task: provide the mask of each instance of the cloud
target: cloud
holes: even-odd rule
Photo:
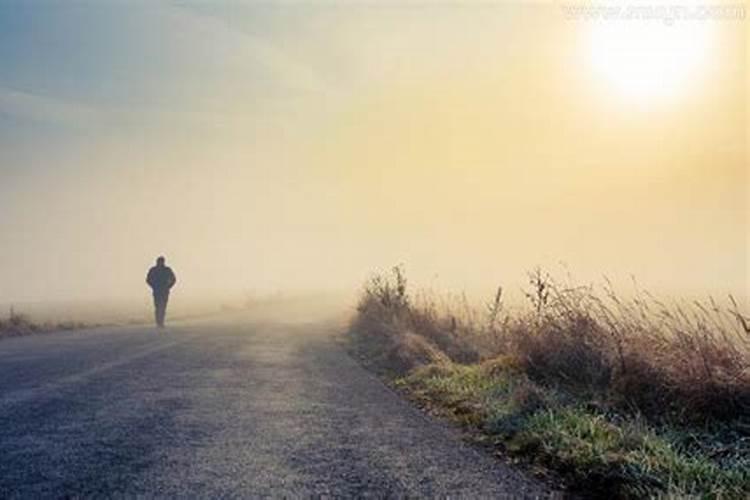
[[[126,10],[108,9],[91,10],[85,19],[107,35],[95,40],[84,29],[79,37],[65,38],[64,43],[55,45],[53,33],[76,28],[83,18],[65,11],[51,13],[44,21],[45,33],[52,33],[27,49],[27,53],[44,55],[36,65],[21,67],[15,79],[0,78],[0,114],[19,120],[61,127],[90,128],[111,125],[117,126],[174,124],[191,125],[245,123],[250,119],[276,117],[285,110],[297,110],[300,104],[332,90],[321,74],[308,62],[283,48],[274,40],[274,35],[262,36],[246,32],[230,19],[194,8],[165,4],[152,4],[147,8]],[[58,64],[44,64],[44,58],[56,59],[75,50],[80,64],[62,67]],[[19,54],[16,61],[29,60]]]
[[[229,60],[241,61],[245,63],[255,63],[259,68],[266,71],[276,86],[288,90],[317,93],[329,90],[329,86],[318,71],[281,49],[275,44],[268,40],[246,32],[229,22],[223,17],[206,13],[184,6],[174,6],[172,12],[182,29],[188,30],[197,42],[209,41],[212,47],[221,47],[224,56]]]
[[[74,101],[36,94],[0,86],[0,113],[9,115],[20,119],[55,125],[80,126],[91,125],[100,119],[100,112],[96,109]]]

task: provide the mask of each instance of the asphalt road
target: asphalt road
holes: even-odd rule
[[[457,431],[422,414],[350,358],[333,338],[336,328],[325,322],[296,323],[237,315],[230,319],[181,322],[161,332],[141,326],[48,334],[0,341],[0,498],[121,496],[174,497],[258,497],[359,496],[546,497],[550,494],[542,485],[462,442]]]

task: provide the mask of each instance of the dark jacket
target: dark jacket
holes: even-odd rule
[[[166,266],[154,266],[149,271],[146,280],[147,284],[152,288],[154,294],[166,294],[176,283],[176,277],[172,269]]]

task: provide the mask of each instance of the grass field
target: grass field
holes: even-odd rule
[[[79,322],[72,321],[54,322],[35,322],[28,316],[11,311],[9,315],[6,319],[0,319],[0,339],[7,337],[22,336],[37,333],[41,333],[53,331],[59,331],[72,330],[90,327],[95,325]]]
[[[539,269],[529,274],[526,308],[510,310],[505,307],[501,288],[483,309],[440,301],[428,295],[410,292],[403,270],[396,267],[391,274],[376,276],[366,285],[350,330],[350,339],[362,358],[391,379],[417,402],[465,426],[483,441],[530,464],[555,471],[571,490],[586,494],[628,498],[669,495],[695,495],[711,498],[747,498],[750,494],[750,336],[747,317],[731,297],[722,305],[715,301],[667,303],[639,289],[626,298],[617,294],[608,282],[599,287],[556,281]]]

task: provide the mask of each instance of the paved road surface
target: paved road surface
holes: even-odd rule
[[[309,496],[451,496],[456,497],[547,496],[545,488],[461,442],[456,431],[422,415],[349,358],[332,338],[333,327],[320,322],[304,324],[237,316],[230,320],[204,320],[176,324],[160,334],[152,328],[132,327],[49,334],[0,341],[0,497],[131,496],[204,497]]]

